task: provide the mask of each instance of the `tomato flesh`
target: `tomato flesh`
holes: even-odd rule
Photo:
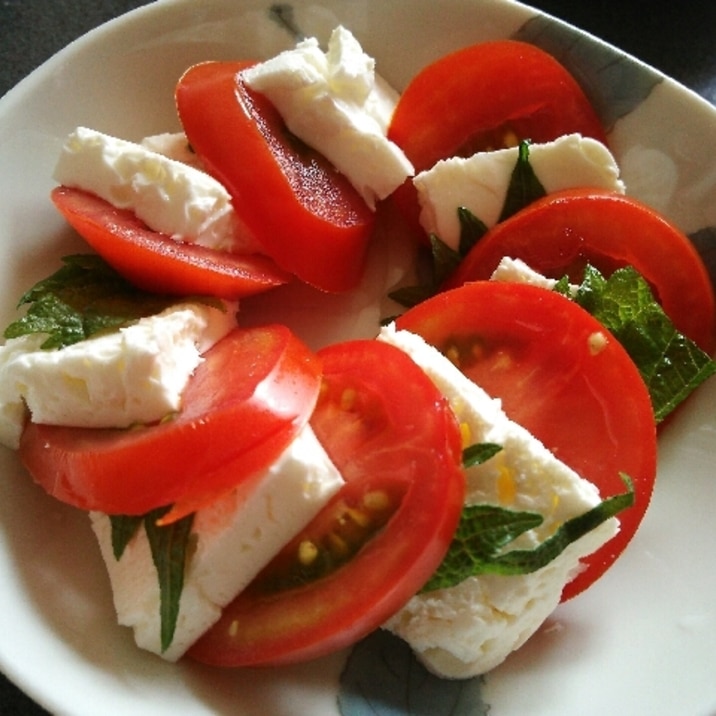
[[[225,609],[219,622],[190,649],[189,654],[202,662],[228,666],[252,666],[288,663],[311,659],[350,645],[380,626],[419,590],[442,560],[451,540],[462,509],[465,488],[459,428],[447,402],[421,370],[398,348],[376,341],[352,341],[331,346],[318,352],[324,367],[324,385],[310,424],[347,483],[303,532],[296,537],[264,572]],[[348,543],[358,547],[348,559],[329,572],[299,585],[277,590],[275,584],[284,564],[294,562],[302,544],[317,544],[324,537],[329,545]],[[357,528],[345,527],[346,516],[357,521]],[[375,519],[373,529],[364,522]]]
[[[207,168],[230,192],[237,212],[270,257],[280,266],[311,285],[327,291],[344,291],[356,286],[362,275],[366,252],[375,221],[373,213],[350,183],[323,157],[289,133],[276,109],[265,97],[250,90],[241,80],[241,71],[253,64],[248,62],[206,62],[192,67],[182,76],[176,89],[176,101],[182,123],[192,146]]]
[[[90,193],[74,188],[60,186],[52,190],[51,197],[56,207],[69,223],[84,239],[96,251],[125,278],[143,290],[174,295],[209,295],[227,299],[235,299],[262,292],[290,281],[290,275],[276,266],[271,260],[263,256],[234,254],[176,240],[150,229],[130,210],[117,209],[108,202]]]
[[[153,425],[120,430],[56,426],[28,423],[21,438],[19,456],[35,480],[53,497],[80,508],[114,514],[143,514],[162,505],[177,504],[173,517],[184,515],[269,467],[310,418],[320,387],[320,360],[284,326],[272,326],[255,329],[237,329],[209,349],[182,394],[182,408],[176,416]]]
[[[479,240],[447,283],[447,289],[468,281],[488,279],[503,257],[519,258],[544,275],[557,279],[567,275],[576,282],[581,282],[585,264],[590,263],[608,276],[617,268],[630,264],[649,282],[664,310],[679,330],[710,354],[716,347],[716,309],[712,284],[703,262],[688,237],[653,210],[635,199],[616,193],[593,189],[578,189],[558,192],[542,198],[493,228]]]
[[[418,172],[429,169],[439,160],[454,156],[469,156],[478,151],[495,150],[514,145],[523,138],[542,143],[575,132],[606,142],[603,126],[586,96],[569,72],[551,56],[533,45],[513,40],[499,40],[473,45],[444,56],[421,70],[411,81],[401,95],[390,125],[388,136],[402,148]],[[418,226],[418,209],[416,192],[411,182],[406,182],[395,195],[396,201],[414,226]]]
[[[585,561],[587,568],[565,587],[563,600],[584,590],[610,566],[632,538],[648,506],[656,471],[656,429],[649,395],[637,369],[620,344],[588,312],[557,293],[528,285],[479,281],[442,293],[411,309],[396,321],[396,327],[417,333],[457,363],[459,368],[490,395],[501,399],[505,413],[544,443],[557,457],[599,488],[603,498],[625,490],[619,473],[626,472],[634,482],[636,497],[635,505],[620,515],[621,532]]]

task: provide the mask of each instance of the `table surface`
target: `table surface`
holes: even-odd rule
[[[616,46],[669,75],[716,105],[716,44],[713,40],[713,29],[716,25],[716,3],[701,4],[663,3],[640,0],[591,0],[587,3],[577,3],[572,0],[532,0],[531,5],[584,29]],[[138,0],[64,0],[60,3],[49,0],[3,0],[0,4],[0,97],[54,53],[76,38],[98,25],[149,2]],[[0,674],[0,716],[39,716],[47,713]]]

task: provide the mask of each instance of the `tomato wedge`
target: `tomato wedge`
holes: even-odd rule
[[[174,295],[209,295],[227,299],[235,299],[258,293],[288,282],[291,276],[280,269],[268,258],[257,255],[241,255],[217,251],[201,246],[176,240],[150,229],[130,210],[118,209],[103,199],[79,189],[60,186],[52,190],[51,197],[56,207],[74,229],[120,274],[143,290]]]
[[[624,491],[619,472],[626,472],[633,480],[636,498],[634,506],[620,515],[621,527],[619,534],[586,560],[587,567],[564,590],[563,599],[570,598],[590,585],[612,564],[636,532],[650,500],[656,471],[656,429],[649,395],[635,365],[618,342],[585,310],[557,293],[529,285],[479,281],[442,293],[411,309],[396,321],[397,328],[416,332],[454,361],[463,372],[489,394],[501,399],[506,414],[542,441],[556,456],[598,487],[604,497]]]
[[[19,456],[35,480],[51,495],[78,508],[116,514],[143,514],[160,506],[183,502],[189,508],[198,506],[266,468],[285,449],[311,415],[320,387],[320,360],[284,326],[271,326],[263,328],[234,330],[207,352],[182,394],[182,409],[175,417],[157,424],[124,430],[76,428],[28,423],[21,438]],[[192,509],[175,511],[174,518]]]
[[[235,601],[225,609],[220,621],[189,650],[190,657],[208,663],[227,666],[272,665],[310,659],[346,647],[378,627],[420,589],[444,557],[461,512],[465,489],[459,428],[448,404],[425,374],[399,349],[377,341],[354,341],[334,345],[318,352],[324,367],[324,384],[311,424],[347,483],[318,516]],[[292,575],[292,567],[302,562],[298,556],[308,547],[316,547],[319,557],[315,563],[337,561],[336,568],[308,578],[299,569]]]
[[[470,156],[476,152],[512,147],[522,138],[543,143],[574,132],[606,142],[603,126],[580,86],[564,67],[549,54],[530,44],[512,40],[497,40],[469,46],[444,56],[421,70],[411,81],[401,95],[390,125],[388,136],[402,148],[418,172],[431,168],[439,160],[454,156]],[[415,188],[407,181],[394,197],[413,225],[417,226],[418,207]]]
[[[560,191],[542,198],[493,228],[476,244],[447,283],[446,287],[458,286],[466,281],[488,279],[504,256],[521,259],[537,271],[555,279],[568,274],[575,282],[581,282],[585,264],[590,263],[606,275],[625,265],[631,265],[649,282],[664,310],[678,329],[710,354],[716,347],[716,309],[712,284],[703,262],[689,238],[653,210],[634,198],[611,192],[594,189]]]
[[[265,251],[279,266],[319,289],[336,292],[354,288],[362,276],[364,261],[375,219],[373,213],[350,183],[323,157],[290,134],[278,112],[266,98],[244,86],[240,72],[253,64],[248,62],[206,62],[192,67],[182,76],[176,89],[176,101],[181,120],[192,147],[201,158],[208,171],[221,181],[231,194],[236,211],[262,245]]]

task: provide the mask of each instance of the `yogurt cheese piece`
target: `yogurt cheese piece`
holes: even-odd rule
[[[375,71],[375,60],[365,54],[355,37],[346,29],[339,26],[331,33],[326,54],[321,50],[315,37],[303,40],[297,46],[245,71],[242,76],[250,88],[265,95],[278,110],[291,132],[325,156],[353,185],[372,209],[377,199],[386,198],[415,170],[400,148],[387,138],[387,129],[399,96]]]
[[[201,170],[141,145],[83,127],[78,127],[65,141],[53,175],[57,183],[91,192],[118,208],[131,210],[152,229],[170,236],[177,240],[194,243],[218,250],[236,250],[235,215],[229,194],[222,184]],[[168,147],[171,134],[163,140],[149,140],[156,147]],[[171,145],[174,151],[178,151],[176,145]]]
[[[259,480],[236,489],[195,514],[193,525],[197,545],[188,562],[175,636],[168,650],[162,653],[160,638],[160,597],[158,581],[146,534],[142,528],[133,538],[118,562],[112,550],[110,519],[102,513],[91,513],[91,521],[109,574],[119,623],[132,628],[137,645],[174,662],[220,617],[222,608],[240,592],[287,542],[311,520],[344,482],[310,427],[306,426],[278,460]]]
[[[141,146],[150,151],[157,153],[186,165],[193,167],[204,172],[203,164],[196,153],[191,148],[188,139],[185,133],[181,132],[169,133],[168,132],[145,137],[140,141]]]
[[[151,423],[180,408],[182,391],[201,359],[201,355],[236,326],[236,304],[230,303],[221,308],[197,303],[184,303],[175,305],[112,333],[91,338],[57,350],[44,350],[39,347],[47,336],[35,334],[9,340],[0,349],[0,443],[16,450],[28,411],[34,422],[81,427],[126,427],[134,423]]]
[[[485,575],[468,578],[456,586],[414,596],[405,607],[388,621],[385,627],[407,641],[428,669],[446,678],[465,678],[485,673],[499,664],[534,633],[559,603],[562,588],[580,569],[580,559],[596,550],[616,533],[619,521],[612,518],[568,547],[560,556],[538,571],[522,576]],[[398,331],[392,325],[383,329],[379,338],[400,347],[423,369],[446,396],[469,436],[469,443],[489,442],[501,445],[504,449],[490,460],[467,471],[467,503],[498,504],[507,508],[540,512],[545,518],[541,526],[521,536],[509,548],[529,548],[542,542],[563,522],[588,510],[601,501],[597,489],[561,462],[525,429],[509,420],[503,411],[499,400],[492,399],[435,349],[418,336],[404,331]]]
[[[490,280],[509,283],[525,283],[549,290],[553,290],[559,282],[555,279],[548,278],[532,268],[525,262],[519,258],[503,257],[491,275]],[[573,296],[577,293],[579,286],[575,284],[569,284],[569,291]]]
[[[460,226],[456,211],[460,207],[466,207],[489,228],[497,223],[503,207],[512,172],[518,157],[518,147],[489,152],[479,152],[468,158],[455,157],[439,161],[430,169],[416,175],[413,180],[421,207],[420,223],[428,233],[436,234],[442,241],[455,250],[459,247]],[[530,165],[547,193],[553,193],[564,189],[581,187],[600,188],[624,193],[625,187],[619,176],[619,169],[610,151],[599,141],[570,133],[552,142],[531,145],[529,153]]]

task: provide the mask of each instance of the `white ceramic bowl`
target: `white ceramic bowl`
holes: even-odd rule
[[[288,669],[226,671],[185,663],[170,665],[135,648],[129,632],[116,626],[107,579],[85,515],[54,502],[31,483],[9,451],[0,451],[0,668],[50,711],[71,714],[260,714],[283,716],[339,714],[336,695],[342,693],[343,716],[408,713],[407,700],[423,704],[409,713],[436,713],[481,714],[488,703],[497,716],[524,714],[707,714],[716,712],[713,653],[716,642],[716,560],[713,524],[716,484],[713,475],[716,383],[711,381],[661,435],[658,485],[648,517],[623,558],[592,590],[560,608],[529,644],[481,681],[415,683],[400,673],[402,652],[352,668],[350,680],[340,681],[347,653]],[[60,220],[48,200],[53,166],[62,138],[79,123],[130,139],[178,128],[172,97],[175,80],[190,63],[206,59],[264,57],[290,46],[293,40],[262,0],[166,0],[138,10],[92,32],[54,57],[0,100],[0,242],[2,246],[0,323],[5,326],[14,314],[14,301],[30,283],[55,269],[60,256],[83,247]],[[304,32],[325,40],[333,26],[344,23],[377,59],[379,71],[400,89],[422,65],[452,49],[490,38],[517,36],[548,48],[579,77],[610,128],[610,139],[630,191],[668,215],[689,233],[716,226],[716,168],[710,151],[716,144],[716,112],[706,102],[657,73],[576,30],[508,0],[382,0],[296,0],[293,19]],[[282,294],[256,302],[262,314],[284,318],[313,344],[371,331],[380,310],[370,293],[328,299],[299,289],[289,312]],[[389,251],[373,255],[368,285],[389,283],[393,254]],[[356,675],[373,684],[383,678],[380,702],[369,707],[357,694]]]

